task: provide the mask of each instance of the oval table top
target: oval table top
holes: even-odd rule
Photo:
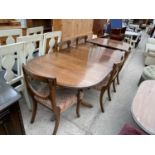
[[[30,71],[35,74],[38,75],[50,78],[56,77],[58,85],[63,86],[75,88],[86,88],[91,87],[99,83],[111,72],[114,62],[120,61],[121,58],[123,54],[122,52],[104,48],[85,45],[79,45],[79,46],[75,48],[71,48],[48,54],[45,55],[40,57],[37,57],[28,62],[26,66],[27,66]]]
[[[133,101],[131,109],[132,114],[134,119],[139,126],[146,132],[150,134],[155,134],[155,81],[153,80],[148,80],[146,81],[145,81],[141,84]]]

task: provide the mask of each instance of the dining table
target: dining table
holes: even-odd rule
[[[151,134],[155,134],[155,100],[155,81],[153,80],[149,80],[145,81],[140,85],[132,103],[131,110],[131,111],[133,118],[135,121],[146,133]]]
[[[26,65],[27,67],[33,74],[49,78],[51,78],[55,77],[57,81],[57,85],[69,88],[74,88],[79,90],[83,90],[83,89],[92,87],[98,84],[104,80],[110,73],[112,70],[114,62],[115,63],[119,62],[124,54],[123,52],[118,51],[101,47],[97,47],[92,45],[83,44],[85,45],[80,45],[76,47],[71,47],[66,49],[62,49],[57,52],[52,52],[48,54],[38,57],[36,57],[28,62]]]
[[[94,46],[84,45],[80,45],[80,46],[72,48],[63,49],[58,52],[54,52],[44,55],[45,56],[36,57],[28,62],[26,65],[29,70],[33,73],[42,76],[49,78],[51,78],[56,77],[58,85],[63,86],[75,88],[88,88],[96,85],[102,81],[111,71],[114,63],[118,62],[124,54],[119,51],[116,51],[109,49]]]
[[[128,52],[130,51],[130,44],[122,41],[119,41],[108,38],[97,38],[93,39],[88,39],[87,42],[95,45],[103,47],[108,48],[115,50],[118,50]]]

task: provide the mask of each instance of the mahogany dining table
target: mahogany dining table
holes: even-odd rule
[[[92,46],[88,45],[84,44],[86,45],[80,45],[74,48],[73,47],[61,50],[58,52],[54,52],[47,54],[43,56],[37,57],[29,61],[26,65],[29,70],[33,73],[37,75],[43,76],[48,78],[52,78],[55,77],[57,81],[57,84],[61,86],[69,87],[78,89],[89,88],[96,85],[102,81],[112,70],[113,64],[119,61],[121,61],[120,60],[124,53],[119,51],[108,49],[101,47]]]
[[[103,47],[108,48],[115,50],[118,50],[128,52],[130,51],[130,44],[122,41],[119,41],[108,38],[97,38],[93,39],[88,39],[87,42],[95,45]]]
[[[124,54],[123,52],[117,51],[112,50],[101,47],[92,46],[84,44],[85,45],[80,45],[76,47],[72,47],[62,50],[58,52],[52,52],[43,56],[37,57],[29,61],[26,65],[27,67],[33,74],[49,78],[56,78],[57,82],[57,85],[65,87],[79,89],[77,90],[83,91],[84,88],[89,88],[94,86],[98,84],[108,76],[112,70],[113,66],[113,64],[119,62]],[[81,105],[92,108],[92,105],[83,101],[82,101]]]

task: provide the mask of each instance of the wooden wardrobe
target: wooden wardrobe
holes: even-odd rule
[[[51,30],[55,31],[59,31],[58,30],[62,31],[62,39],[63,41],[70,40],[74,39],[78,37],[87,35],[90,36],[92,35],[93,23],[93,19],[57,19],[53,20],[53,29]]]

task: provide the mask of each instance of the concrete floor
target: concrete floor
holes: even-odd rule
[[[91,89],[85,91],[85,95],[84,99],[93,105],[93,108],[89,108],[81,107],[81,117],[76,119],[75,106],[72,107],[63,113],[62,112],[60,124],[57,135],[95,135],[93,134],[100,135],[117,135],[125,123],[129,123],[136,127],[138,127],[134,121],[132,117],[130,109],[131,109],[131,104],[137,90],[137,85],[144,67],[144,51],[146,39],[148,38],[147,34],[144,31],[141,41],[136,49],[132,49],[132,52],[129,57],[120,75],[120,80],[121,84],[116,86],[117,92],[114,94],[112,90],[112,101],[108,102],[106,93],[104,97],[105,103],[105,112],[101,113],[99,102],[99,92],[95,90]],[[31,115],[31,112],[29,112],[23,99],[20,104],[23,117],[26,134],[35,135],[47,135],[52,133],[54,126],[54,122],[50,121],[51,115],[51,111],[41,106],[38,107],[38,109],[35,121],[32,125],[29,123]]]

